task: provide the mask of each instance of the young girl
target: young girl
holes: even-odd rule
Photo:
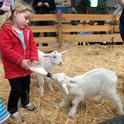
[[[4,105],[1,97],[0,98],[0,124],[7,124],[7,119],[8,119],[10,115],[8,111],[6,109]]]
[[[1,52],[3,65],[5,73],[5,78],[8,79],[9,83],[10,83],[11,89],[8,101],[8,110],[11,114],[12,119],[13,118],[21,118],[20,114],[18,112],[18,104],[19,98],[20,98],[22,106],[23,107],[31,111],[35,109],[34,105],[30,103],[29,99],[30,83],[30,74],[32,73],[29,69],[29,63],[32,62],[37,63],[38,59],[37,47],[36,43],[33,39],[33,34],[28,25],[33,16],[33,11],[31,7],[26,3],[23,1],[19,1],[15,3],[11,9],[12,10],[8,12],[0,19],[2,19],[0,25],[1,23],[0,40],[0,50]]]

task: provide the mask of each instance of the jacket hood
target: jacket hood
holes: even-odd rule
[[[7,24],[6,24],[2,26],[1,30],[6,31],[7,30],[8,31],[12,31],[13,29],[11,25]],[[25,27],[24,30],[27,29],[29,29],[29,27]]]
[[[12,30],[12,26],[8,24],[4,25],[3,25],[1,29],[2,30]]]

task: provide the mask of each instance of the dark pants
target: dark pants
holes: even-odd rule
[[[38,21],[34,22],[34,25],[37,26],[48,26],[49,24],[49,22],[47,21]],[[40,33],[34,33],[34,37],[39,37]],[[44,37],[48,37],[48,32],[44,32]],[[46,43],[41,44],[44,46],[48,46],[48,44]],[[38,44],[38,46],[39,46],[39,45]]]
[[[119,23],[119,28],[121,37],[124,42],[124,26],[120,24]]]
[[[13,79],[9,79],[9,84],[10,82],[11,89],[8,102],[8,111],[12,114],[16,112],[17,112],[18,108],[18,102],[20,97],[21,99],[21,104],[23,105],[27,105],[29,103],[29,99],[30,83],[30,75],[28,76],[22,77]]]
[[[71,21],[72,26],[77,26],[78,25],[77,21]],[[77,36],[78,32],[71,32],[71,35],[76,34]]]

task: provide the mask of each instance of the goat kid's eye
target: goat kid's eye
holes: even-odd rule
[[[53,56],[53,58],[56,58],[56,56]]]

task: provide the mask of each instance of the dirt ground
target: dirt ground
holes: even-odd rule
[[[64,96],[54,82],[52,82],[52,83],[54,90],[53,92],[49,90],[49,89],[46,83],[44,87],[45,91],[45,95],[40,97],[39,92],[39,87],[37,77],[35,73],[35,77],[31,77],[31,84],[30,101],[35,105],[37,109],[35,111],[31,112],[27,111],[21,107],[19,105],[19,113],[23,116],[24,120],[23,122],[20,120],[14,120],[10,118],[9,117],[8,123],[11,124],[96,124],[105,120],[111,119],[112,118],[118,116],[117,114],[116,105],[106,99],[100,104],[97,104],[97,101],[98,97],[88,97],[81,101],[81,102],[78,107],[77,112],[74,116],[75,117],[69,118],[67,116],[68,110],[59,108],[58,104],[63,100]],[[72,77],[78,75],[82,74],[90,70],[97,68],[107,68],[113,71],[117,74],[118,78],[117,92],[120,97],[122,101],[123,107],[124,105],[124,72],[124,46],[100,46],[96,45],[98,46],[84,46],[69,48],[65,48],[61,49],[61,51],[66,50],[68,50],[68,53],[63,56],[63,64],[61,67],[57,67],[54,71],[53,73],[58,73],[63,72]],[[2,65],[0,60],[0,96],[3,96],[2,97],[6,107],[9,93],[10,91],[10,87],[8,82],[4,77],[4,73]]]

